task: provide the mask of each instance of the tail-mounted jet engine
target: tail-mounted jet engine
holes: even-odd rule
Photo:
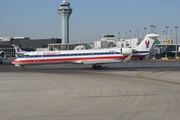
[[[138,51],[132,48],[121,48],[121,54],[126,55],[128,55],[132,53],[136,53]]]

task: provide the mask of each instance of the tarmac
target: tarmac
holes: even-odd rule
[[[88,65],[65,64],[34,66],[27,66],[25,71],[21,71],[21,69],[10,64],[11,60],[4,61],[4,65],[0,65],[0,120],[111,120],[171,120],[179,120],[180,116],[180,60],[170,61],[135,61],[120,63],[116,63],[104,65],[102,70],[94,70]]]

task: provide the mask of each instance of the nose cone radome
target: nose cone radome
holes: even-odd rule
[[[18,62],[18,60],[16,59],[11,62],[13,64],[17,64]]]

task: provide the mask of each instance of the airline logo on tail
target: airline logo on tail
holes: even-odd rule
[[[150,41],[148,40],[145,41],[146,48],[149,48]]]
[[[20,48],[17,48],[17,51],[20,52]]]

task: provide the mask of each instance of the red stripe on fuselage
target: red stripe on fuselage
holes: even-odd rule
[[[40,62],[59,62],[57,61],[61,62],[66,61],[64,62],[69,61],[74,61],[83,60],[81,61],[86,60],[96,60],[100,59],[98,60],[103,59],[122,59],[126,57],[127,56],[105,56],[95,57],[92,56],[88,57],[73,57],[67,58],[69,57],[63,58],[58,57],[54,58],[53,57],[49,58],[40,58],[42,57],[36,58],[31,59],[33,58],[27,58],[23,59],[25,58],[21,58],[15,59],[12,63],[12,64],[25,63],[29,63],[37,61]]]

